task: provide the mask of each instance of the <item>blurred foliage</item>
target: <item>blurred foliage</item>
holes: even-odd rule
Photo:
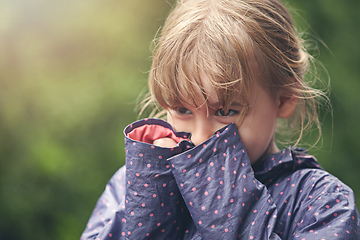
[[[171,5],[169,1],[111,0],[61,0],[0,0],[0,92],[0,239],[45,239],[62,240],[79,238],[95,204],[109,178],[124,163],[123,128],[138,117],[134,110],[138,95],[146,90],[147,72],[150,66],[150,44],[158,29],[163,23]],[[297,13],[295,18],[299,28],[310,33],[307,38],[318,40],[320,52],[315,54],[327,70],[331,79],[331,96],[334,117],[324,113],[322,142],[310,152],[317,157],[324,168],[340,178],[354,189],[357,195],[357,202],[360,206],[360,175],[356,172],[360,169],[359,156],[360,142],[357,138],[360,134],[360,111],[358,106],[360,85],[358,80],[360,55],[358,41],[360,34],[357,24],[360,20],[358,13],[360,2],[355,1],[349,2],[330,0],[288,0]]]

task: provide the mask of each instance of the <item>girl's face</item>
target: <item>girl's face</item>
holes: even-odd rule
[[[279,109],[281,104],[280,101],[272,97],[260,86],[256,84],[252,90],[252,95],[250,99],[250,104],[241,124],[238,128],[241,140],[244,145],[248,155],[252,164],[268,155],[279,151],[275,143],[274,139]],[[200,99],[195,99],[199,107],[196,107],[182,103],[177,109],[169,109],[167,115],[168,122],[173,126],[176,131],[181,131],[190,132],[192,142],[197,146],[212,136],[216,131],[225,126],[232,123],[237,122],[241,111],[243,107],[240,103],[234,102],[227,113],[223,111],[216,94],[212,88],[205,85],[205,91],[208,97],[208,107],[207,107],[200,91],[198,95]]]

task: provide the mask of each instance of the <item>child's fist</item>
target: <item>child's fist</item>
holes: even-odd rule
[[[176,146],[177,144],[177,142],[171,138],[159,138],[161,139],[157,139],[153,141],[153,145],[154,145],[165,148],[172,148]]]

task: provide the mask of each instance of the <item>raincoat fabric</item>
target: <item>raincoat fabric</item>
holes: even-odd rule
[[[322,169],[314,158],[301,149],[292,150],[288,148],[270,156],[252,166],[235,125],[231,124],[218,131],[209,139],[200,145],[194,146],[189,139],[190,135],[186,133],[176,133],[167,122],[156,119],[144,119],[129,125],[125,130],[126,166],[119,169],[109,181],[103,194],[99,199],[83,233],[81,239],[193,239],[308,239],[360,239],[359,232],[360,227],[359,218],[352,190],[338,179]],[[153,145],[151,141],[164,137],[170,137],[179,143],[175,148],[164,148]]]

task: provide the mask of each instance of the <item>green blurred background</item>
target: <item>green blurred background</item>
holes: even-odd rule
[[[124,163],[123,128],[137,118],[136,105],[138,95],[146,90],[147,73],[151,63],[151,42],[158,29],[163,23],[173,1],[151,0],[0,0],[0,209],[0,239],[49,239],[56,240],[79,239],[95,204],[112,174]],[[359,91],[360,61],[359,43],[360,1],[312,0],[289,0],[289,4],[296,10],[298,27],[309,32],[308,39],[316,39],[320,51],[312,51],[327,70],[331,79],[331,97],[334,116],[322,113],[323,139],[312,151],[324,168],[337,176],[353,188],[357,196],[357,203],[360,207],[359,141],[360,129]],[[328,81],[325,73],[324,82]]]

